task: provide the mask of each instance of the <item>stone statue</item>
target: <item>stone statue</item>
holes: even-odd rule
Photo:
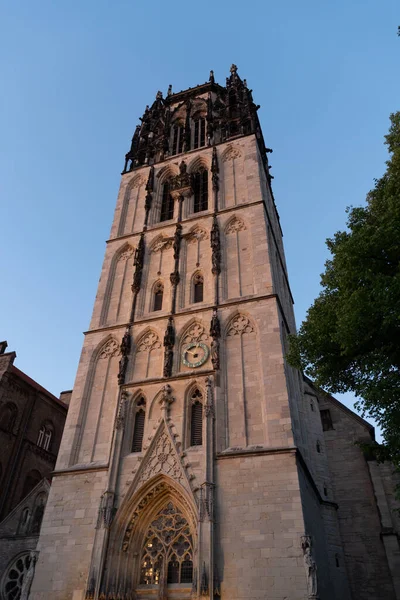
[[[306,570],[307,578],[307,582],[308,592],[309,598],[317,598],[317,567],[312,555],[311,550],[311,536],[304,536],[302,544],[304,565]]]
[[[211,359],[214,369],[219,370],[220,366],[220,359],[219,346],[220,346],[218,338],[214,338],[211,343]]]
[[[20,600],[28,600],[30,590],[34,576],[35,571],[35,567],[37,559],[37,555],[35,551],[30,551],[30,562],[29,567],[25,575],[24,574],[21,590]]]

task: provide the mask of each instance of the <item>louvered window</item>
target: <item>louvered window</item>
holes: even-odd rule
[[[193,291],[193,302],[196,303],[203,302],[203,276],[200,274],[196,274],[194,278],[193,285],[194,286]]]
[[[136,411],[135,420],[133,437],[132,448],[132,452],[142,452],[142,446],[144,431],[145,418],[145,414],[144,410],[140,409],[137,413]]]
[[[194,146],[193,144],[194,149],[205,146],[205,141],[206,123],[204,118],[200,118],[195,121],[194,122]]]
[[[202,445],[202,417],[203,409],[202,404],[198,399],[192,404],[191,417],[191,446],[195,446]]]
[[[170,185],[168,181],[166,181],[163,186],[162,202],[161,207],[160,222],[172,219],[174,210],[174,204],[173,199],[170,193]]]
[[[163,296],[163,286],[160,282],[155,286],[154,291],[154,299],[153,310],[156,311],[162,310]]]
[[[172,155],[174,155],[182,153],[183,149],[184,135],[184,127],[182,126],[177,125],[173,127],[172,138]]]
[[[334,430],[331,414],[329,409],[325,409],[320,411],[320,414],[322,423],[323,431]]]
[[[195,174],[193,179],[194,193],[194,213],[204,211],[208,209],[208,170],[202,170]]]

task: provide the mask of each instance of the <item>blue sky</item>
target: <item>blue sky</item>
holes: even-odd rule
[[[83,338],[82,333],[88,326],[115,203],[124,157],[138,118],[160,88],[165,94],[171,82],[175,92],[206,81],[212,68],[217,81],[223,83],[233,61],[253,90],[267,145],[275,150],[271,157],[274,191],[280,215],[298,326],[319,290],[319,277],[327,256],[324,239],[345,226],[345,207],[362,203],[375,178],[383,173],[387,156],[382,137],[389,127],[389,114],[399,109],[400,88],[399,69],[400,40],[396,34],[400,16],[399,0],[340,0],[330,3],[317,0],[271,2],[267,0],[182,2],[140,2],[93,0],[62,2],[21,0],[0,4],[0,59],[1,63],[0,138],[1,259],[0,335],[18,355],[16,365],[56,394],[72,387]]]

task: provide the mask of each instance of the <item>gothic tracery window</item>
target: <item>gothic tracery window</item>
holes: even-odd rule
[[[170,185],[169,181],[165,181],[163,185],[161,206],[160,221],[161,222],[169,220],[173,218],[174,208],[174,202],[170,192]]]
[[[193,175],[194,201],[193,209],[194,213],[204,211],[208,209],[208,172],[206,169],[202,169]]]
[[[189,525],[181,511],[170,501],[165,508],[161,510],[155,519],[151,522],[144,542],[141,561],[140,584],[145,585],[159,585],[164,572],[169,584],[178,583],[191,583],[193,578],[193,542]]]
[[[29,568],[31,561],[31,552],[26,553],[24,552],[15,558],[7,570],[3,578],[2,597],[6,600],[18,600],[20,597],[24,578]]]

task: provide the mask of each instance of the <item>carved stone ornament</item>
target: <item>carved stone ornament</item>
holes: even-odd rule
[[[180,280],[180,276],[178,271],[174,271],[174,272],[170,274],[170,279],[171,285],[175,287],[179,284]]]
[[[38,553],[35,551],[31,551],[29,557],[30,558],[29,567],[23,577],[21,589],[20,600],[28,600],[29,595],[35,572],[35,568],[38,556]]]
[[[208,238],[208,234],[207,231],[202,228],[198,226],[197,226],[190,232],[187,239],[189,244],[190,243],[194,244],[198,242],[199,242]]]
[[[170,179],[170,187],[171,195],[175,198],[181,196],[188,196],[193,193],[192,186],[192,178],[191,174],[187,173],[187,167],[186,162],[182,161],[179,166],[179,174],[175,176]]]
[[[176,229],[174,235],[173,244],[174,254],[174,258],[175,260],[179,259],[180,249],[181,240],[182,234],[182,225],[178,223],[176,226]]]
[[[219,187],[219,169],[217,153],[217,151],[215,145],[213,149],[212,162],[211,168],[212,176],[212,185],[213,189],[218,191]]]
[[[240,149],[232,145],[229,145],[224,152],[222,156],[222,158],[223,162],[227,162],[229,160],[233,160],[238,158],[241,157],[241,153]]]
[[[212,388],[212,381],[210,377],[206,377],[206,394],[204,411],[204,415],[206,418],[210,417],[214,418],[215,416],[213,401]]]
[[[142,176],[137,176],[130,182],[132,183],[128,184],[130,188],[138,188],[144,185],[145,181]]]
[[[115,512],[114,504],[114,500],[115,494],[112,492],[107,490],[101,497],[101,508],[102,522],[105,528],[109,528],[111,526]]]
[[[118,260],[119,261],[124,261],[128,259],[133,255],[134,251],[133,247],[130,246],[127,248],[119,255]]]
[[[211,236],[212,260],[212,273],[218,275],[221,271],[221,250],[220,235],[218,223],[216,216],[214,216],[213,221],[213,225],[211,231]]]
[[[164,430],[156,442],[154,446],[151,454],[148,458],[140,475],[139,482],[143,483],[155,475],[162,473],[169,476],[175,480],[181,482],[183,475],[182,469],[179,458],[176,453],[168,433]]]
[[[226,229],[226,233],[229,234],[237,233],[238,232],[246,229],[244,222],[240,219],[236,217],[235,216],[229,223]]]
[[[188,331],[185,333],[183,341],[184,344],[188,344],[193,342],[197,342],[204,341],[208,340],[208,336],[205,330],[205,328],[202,324],[195,322],[197,323],[192,324]]]
[[[248,318],[244,315],[240,314],[235,317],[232,321],[229,327],[227,334],[228,336],[241,335],[253,332],[254,330],[253,326]]]
[[[307,580],[308,596],[309,599],[318,599],[317,570],[317,566],[312,554],[312,537],[307,535],[302,537],[302,545],[304,566],[306,571]]]
[[[152,332],[148,332],[140,341],[136,352],[150,352],[161,347],[161,343],[156,333]]]
[[[174,241],[170,238],[166,238],[164,239],[160,239],[155,242],[152,247],[152,252],[155,253],[163,251],[168,249],[172,247],[172,242]]]
[[[173,361],[173,347],[175,343],[175,332],[172,317],[169,317],[167,327],[165,332],[163,344],[165,349],[164,352],[164,358],[163,377],[171,377],[172,373]]]
[[[119,347],[118,342],[114,339],[110,339],[101,350],[99,354],[99,358],[101,359],[105,359],[110,358],[116,355],[119,351]]]
[[[146,509],[149,504],[153,504],[158,497],[164,495],[169,492],[169,487],[167,483],[162,481],[155,485],[138,503],[133,512],[128,525],[126,529],[121,547],[122,551],[126,552],[129,548],[130,541],[134,532],[136,524],[142,512]],[[190,506],[182,495],[181,500],[188,514],[192,515],[192,520],[196,520],[193,514]]]
[[[145,249],[144,234],[142,233],[137,247],[135,253],[134,263],[135,269],[132,287],[132,291],[135,293],[138,293],[140,289],[143,269],[144,261]]]
[[[257,112],[258,108],[253,101],[252,92],[248,89],[246,81],[240,78],[235,67],[226,79],[226,88],[216,84],[213,71],[211,71],[209,81],[201,86],[206,86],[207,96],[207,101],[196,93],[196,88],[190,88],[183,92],[182,102],[178,108],[174,109],[174,96],[169,91],[165,99],[158,93],[151,106],[147,106],[141,119],[141,124],[137,126],[133,136],[130,149],[125,156],[125,163],[123,173],[131,171],[142,165],[152,165],[165,159],[165,157],[172,154],[176,148],[172,148],[173,140],[171,133],[171,126],[178,125],[183,128],[183,144],[182,151],[187,152],[193,148],[192,139],[192,127],[194,119],[199,115],[206,116],[206,143],[210,146],[214,141],[223,142],[230,138],[255,133],[260,147],[261,155],[265,157],[265,145],[258,125]],[[179,176],[187,175],[183,168]],[[213,177],[213,186],[215,181]]]
[[[128,358],[130,352],[131,346],[131,337],[128,329],[126,331],[122,339],[120,348],[121,358],[119,362],[118,382],[121,386],[125,381],[125,377],[129,359]]]

